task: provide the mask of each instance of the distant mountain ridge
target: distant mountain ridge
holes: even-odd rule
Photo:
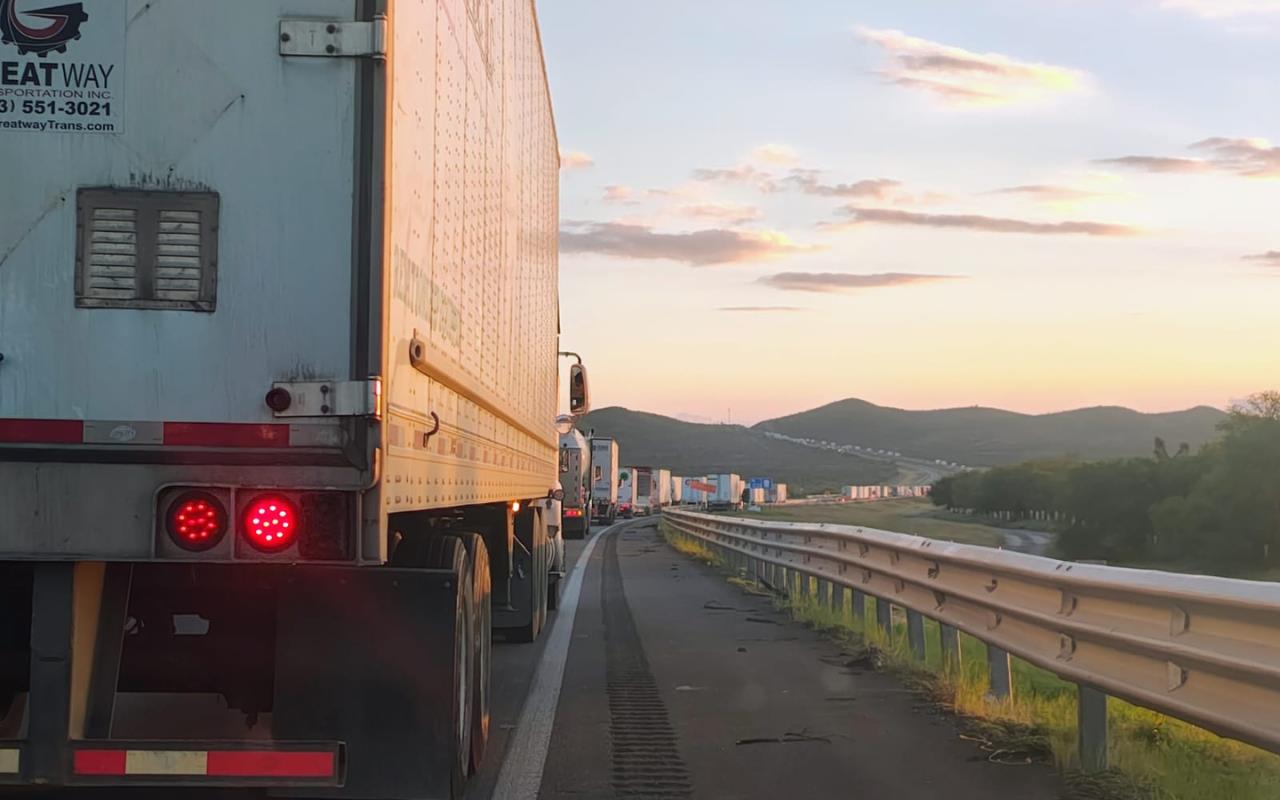
[[[1035,415],[982,407],[973,407],[918,411],[883,407],[859,399],[847,399],[800,413],[758,423],[753,429],[797,437],[897,451],[907,456],[952,461],[973,466],[991,466],[1041,458],[1072,456],[1086,460],[1151,455],[1155,437],[1163,437],[1171,451],[1185,441],[1194,449],[1216,438],[1216,425],[1226,417],[1224,411],[1202,405],[1182,411],[1148,414],[1121,407],[1106,406]]]
[[[792,493],[836,490],[847,484],[876,484],[890,481],[897,472],[892,464],[813,448],[768,437],[761,431],[737,425],[701,424],[619,407],[610,407],[595,411],[580,420],[577,427],[585,433],[614,437],[619,443],[621,463],[625,465],[664,467],[678,475],[691,476],[723,472],[736,472],[744,477],[765,476],[787,483]]]

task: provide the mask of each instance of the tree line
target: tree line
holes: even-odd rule
[[[1280,392],[1264,392],[1233,406],[1219,428],[1220,438],[1194,453],[1183,443],[1171,453],[1166,443],[1156,438],[1151,457],[1082,462],[1067,459],[1035,461],[946,477],[933,484],[932,502],[953,510],[1014,518],[1046,517],[1059,521],[1058,555],[1070,559],[1098,559],[1123,563],[1171,562],[1210,569],[1233,569],[1269,566],[1280,551]]]

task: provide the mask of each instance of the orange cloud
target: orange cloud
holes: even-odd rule
[[[838,223],[826,226],[838,228],[868,224],[899,225],[959,229],[987,232],[1044,235],[1083,235],[1109,237],[1131,236],[1141,234],[1140,229],[1123,225],[1086,221],[1038,222],[976,215],[926,214],[890,209],[877,209],[848,206],[840,211],[853,219],[847,223]]]
[[[761,209],[755,206],[718,203],[702,203],[682,206],[676,209],[677,213],[693,218],[717,220],[730,224],[741,224],[760,219],[763,215]]]
[[[759,146],[752,151],[751,158],[755,161],[780,166],[792,166],[799,163],[799,156],[796,150],[788,145],[772,143]]]
[[[1260,262],[1264,265],[1270,267],[1280,267],[1280,251],[1273,250],[1262,253],[1247,255],[1243,257],[1244,260]]]
[[[896,30],[883,30],[861,27],[856,30],[862,39],[881,47],[890,61],[879,73],[889,83],[928,94],[948,105],[962,107],[1006,106],[1037,102],[1059,95],[1084,90],[1086,75],[1078,70],[1040,63],[1021,61],[996,53],[979,53],[911,36]]]
[[[659,233],[647,225],[618,222],[565,222],[560,234],[560,248],[562,253],[594,254],[633,259],[670,260],[696,266],[702,266],[774,260],[791,255],[819,251],[824,247],[794,244],[785,234],[769,231],[760,232],[723,229],[709,229],[683,233]]]
[[[988,194],[1005,195],[1014,195],[1027,197],[1037,202],[1052,204],[1069,203],[1108,197],[1107,193],[1064,186],[1039,184],[1041,185],[1021,185],[994,190]]]
[[[584,152],[576,151],[567,151],[561,150],[560,155],[561,169],[566,171],[570,170],[585,169],[594,166],[594,162],[593,158]]]
[[[819,293],[841,293],[866,289],[892,287],[924,283],[962,279],[962,276],[904,273],[857,274],[824,272],[784,272],[760,278],[758,282],[783,290]]]
[[[606,185],[604,189],[602,200],[606,203],[630,205],[635,205],[639,202],[635,197],[635,193],[632,187],[623,185]]]
[[[1198,173],[1217,172],[1252,178],[1280,178],[1280,147],[1273,146],[1268,140],[1261,138],[1231,137],[1212,137],[1191,144],[1189,148],[1206,155],[1202,158],[1195,158],[1134,155],[1100,160],[1096,163],[1126,167],[1154,173]]]

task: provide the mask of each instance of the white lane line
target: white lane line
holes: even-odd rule
[[[589,558],[598,542],[622,522],[593,536],[580,554],[562,596],[559,609],[516,727],[511,733],[509,746],[492,795],[492,800],[530,800],[538,796],[556,715],[583,580]]]

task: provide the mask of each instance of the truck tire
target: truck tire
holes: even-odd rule
[[[460,532],[454,534],[463,544],[469,558],[475,611],[472,629],[472,656],[473,660],[472,683],[473,709],[471,725],[470,774],[475,774],[482,763],[487,746],[491,715],[492,621],[490,564],[487,547],[482,536],[476,533]]]
[[[455,631],[454,643],[452,708],[450,729],[452,734],[449,742],[451,771],[451,793],[453,800],[462,799],[471,766],[472,728],[475,711],[474,634],[476,613],[472,563],[462,537],[442,534],[429,534],[415,539],[425,539],[420,545],[424,562],[422,566],[427,569],[451,571],[456,576]]]

